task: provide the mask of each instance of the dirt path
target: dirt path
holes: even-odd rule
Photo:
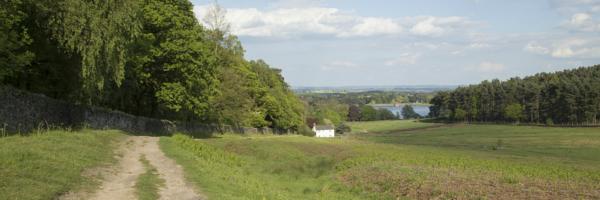
[[[146,171],[140,160],[141,156],[145,156],[152,166],[158,170],[159,177],[165,181],[165,186],[159,190],[160,199],[171,200],[197,200],[206,199],[194,190],[192,186],[186,183],[181,166],[177,164],[160,150],[158,143],[159,137],[135,136],[130,136],[125,143],[118,164],[106,170],[107,172],[99,189],[94,194],[88,195],[90,197],[83,199],[104,200],[124,200],[137,199],[134,188],[138,176]],[[72,196],[60,199],[80,199]]]

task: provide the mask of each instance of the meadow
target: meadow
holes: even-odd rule
[[[418,123],[417,121],[409,120],[387,120],[385,121],[380,121],[358,122],[348,122],[347,124],[352,128],[352,132],[357,133],[366,133],[377,134],[390,132],[397,131],[404,131],[414,129],[419,129],[421,128],[438,126],[441,124],[429,123]]]
[[[498,125],[445,125],[420,123],[411,121],[357,122],[351,124],[355,131],[348,136],[331,139],[321,139],[299,136],[250,135],[244,136],[227,134],[207,139],[195,139],[182,135],[160,139],[162,150],[184,167],[188,179],[212,199],[460,199],[600,199],[600,144],[600,130],[592,128],[556,128]]]
[[[24,200],[33,199],[53,199],[67,192],[75,190],[92,190],[97,184],[95,174],[87,174],[90,176],[83,176],[85,171],[101,165],[109,165],[114,163],[114,150],[119,140],[125,137],[125,133],[118,131],[103,131],[83,130],[75,132],[58,130],[23,136],[18,135],[0,138],[0,199],[19,199]]]

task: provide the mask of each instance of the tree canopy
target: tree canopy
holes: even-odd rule
[[[495,80],[483,82],[477,85],[472,85],[458,88],[451,92],[439,92],[431,101],[431,116],[453,120],[463,120],[487,122],[517,122],[578,125],[597,124],[600,120],[600,65],[590,67],[584,67],[552,73],[542,73],[523,78],[512,78],[506,81]]]
[[[304,125],[304,104],[292,93],[278,69],[272,68],[263,60],[249,61],[244,58],[244,51],[240,41],[228,32],[223,9],[217,5],[206,15],[205,19],[214,21],[208,29],[202,26],[194,15],[192,3],[188,0],[108,0],[104,1],[74,0],[39,1],[34,0],[0,0],[3,5],[0,10],[0,83],[80,104],[103,106],[142,116],[210,123],[298,130]]]
[[[417,113],[415,112],[413,107],[410,105],[404,105],[401,111],[401,113],[404,119],[408,119],[421,118],[421,116]]]

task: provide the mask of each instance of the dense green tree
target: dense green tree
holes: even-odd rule
[[[410,105],[406,105],[402,108],[401,113],[404,119],[408,119],[421,118],[421,116],[417,113],[415,112],[413,107]]]
[[[22,71],[24,67],[30,64],[34,57],[34,53],[28,50],[27,46],[31,44],[32,40],[27,32],[26,27],[22,25],[23,21],[26,16],[24,12],[19,9],[23,4],[21,0],[0,0],[1,7],[0,8],[0,83],[7,77],[13,76],[18,72]]]
[[[212,41],[207,40],[205,33],[194,16],[192,4],[186,0],[174,0],[170,1],[156,0],[145,0],[143,5],[141,14],[142,28],[140,33],[131,47],[132,54],[128,63],[127,77],[123,86],[114,85],[115,92],[111,95],[107,95],[106,105],[135,114],[156,117],[164,117],[183,120],[204,120],[208,107],[208,102],[210,97],[214,96],[216,83],[215,66],[216,55],[211,52]]]
[[[394,113],[387,109],[378,109],[377,112],[377,116],[376,120],[391,120],[398,119],[398,118]]]
[[[139,0],[108,0],[104,1],[74,0],[38,1],[34,0],[4,0],[2,4],[2,9],[8,9],[8,12],[1,12],[0,17],[3,34],[7,34],[6,43],[2,42],[11,53],[2,53],[0,60],[8,60],[12,66],[2,70],[3,82],[19,88],[46,94],[50,96],[76,102],[88,103],[102,95],[103,88],[108,84],[120,85],[124,77],[127,58],[128,47],[132,40],[138,32],[139,26],[137,15],[139,11]]]
[[[459,108],[457,110],[456,108],[453,114],[453,119],[454,119],[458,121],[462,121],[466,120],[467,114],[468,113],[464,110]]]
[[[338,134],[350,133],[352,131],[351,127],[344,123],[340,123],[342,124],[338,124],[335,128],[335,133]]]
[[[319,124],[323,124],[326,119],[332,122],[332,124],[338,124],[342,122],[347,121],[349,109],[348,105],[340,103],[336,100],[331,99],[331,100],[314,101],[307,104],[307,117],[314,118],[318,120]]]
[[[348,121],[360,121],[361,117],[361,110],[358,106],[354,105],[350,105],[348,111],[348,118],[347,116]]]
[[[304,130],[304,104],[291,91],[282,76],[280,70],[272,68],[262,60],[248,61],[244,58],[244,49],[236,36],[229,33],[224,17],[224,9],[216,5],[209,14],[215,23],[210,23],[209,29],[205,29],[195,17],[192,3],[188,0],[64,0],[48,1],[26,0],[0,0],[0,77],[0,83],[77,103],[102,106],[144,116],[209,123],[262,127],[268,126],[279,129]],[[338,123],[345,120],[346,114],[340,106],[331,110],[321,109],[324,116]]]
[[[446,111],[454,113],[454,120],[464,120],[457,117],[458,111],[465,111],[465,119],[473,121],[520,121],[530,123],[536,123],[580,125],[593,125],[598,124],[600,114],[600,65],[585,67],[553,73],[542,73],[523,78],[512,78],[506,81],[500,81],[496,79],[491,81],[484,81],[480,84],[457,88],[451,92],[439,92],[431,101],[431,115],[434,117],[450,119]]]
[[[504,113],[505,117],[510,120],[518,123],[523,117],[523,108],[521,104],[515,103],[513,104],[511,104],[506,107]]]
[[[251,70],[257,74],[260,87],[263,91],[262,95],[257,98],[257,105],[265,110],[265,117],[266,121],[270,122],[269,126],[282,129],[297,129],[304,124],[304,105],[290,89],[281,74],[281,70],[272,68],[262,60],[255,61],[250,61]]]
[[[360,120],[363,121],[374,121],[378,119],[377,117],[377,113],[378,113],[376,109],[369,105],[363,105],[360,107],[361,113],[360,111],[361,115]]]

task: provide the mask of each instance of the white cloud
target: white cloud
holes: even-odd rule
[[[547,55],[557,58],[600,58],[600,38],[570,38],[558,40],[552,42],[548,45],[541,45],[536,42],[531,42],[527,44],[524,48],[524,50],[529,52],[538,54]]]
[[[267,10],[259,10],[255,8],[238,8],[228,9],[226,18],[231,24],[231,33],[241,36],[264,37],[292,38],[301,36],[314,35],[323,35],[337,37],[359,37],[380,36],[384,35],[391,36],[403,34],[404,27],[410,27],[410,33],[423,36],[438,36],[458,30],[468,25],[472,24],[468,19],[454,16],[448,17],[421,16],[417,17],[408,17],[399,19],[393,18],[360,16],[355,13],[343,11],[335,8],[313,6],[311,7],[297,7],[293,8],[283,7]],[[201,6],[195,6],[194,11],[199,19],[201,20],[209,5],[203,5]]]
[[[334,61],[320,67],[323,70],[327,70],[346,69],[353,69],[360,68],[360,65],[357,64],[353,62],[347,61]]]
[[[571,29],[579,31],[591,32],[600,31],[600,22],[594,19],[591,14],[587,13],[576,13],[571,16],[571,17],[569,21],[563,23],[563,27],[564,26]]]
[[[444,31],[442,28],[435,25],[434,22],[435,19],[432,17],[430,17],[422,21],[420,21],[411,28],[411,33],[418,35],[431,36],[437,36],[441,35]]]
[[[546,54],[550,53],[550,50],[547,48],[541,45],[536,42],[529,42],[524,48],[525,51],[537,54]]]
[[[390,35],[397,34],[402,32],[402,27],[398,23],[391,19],[385,18],[379,18],[370,17],[364,18],[359,20],[360,22],[354,26],[352,28],[348,33],[341,33],[337,35],[343,37],[354,36],[365,36],[384,35],[388,34]]]
[[[586,12],[600,12],[600,0],[551,0],[550,2],[559,12],[569,14],[569,13]]]
[[[504,71],[505,67],[503,64],[491,62],[489,61],[485,61],[481,63],[480,64],[478,70],[482,72],[499,72]]]
[[[447,33],[452,32],[463,29],[470,26],[475,24],[475,23],[465,18],[456,16],[446,17],[423,16],[414,18],[416,22],[409,31],[415,35],[436,37]]]
[[[412,53],[403,53],[397,57],[386,61],[384,64],[386,66],[390,66],[407,65],[411,65],[416,64],[420,56],[420,54]]]
[[[471,43],[469,46],[469,48],[477,49],[486,48],[490,47],[491,45],[486,43],[474,42],[476,43]]]
[[[309,7],[313,7],[318,6],[322,4],[322,0],[278,0],[272,3],[273,7],[280,8],[290,8]]]
[[[553,57],[560,58],[568,58],[573,56],[574,54],[573,50],[569,47],[561,47],[554,49],[551,54]]]

